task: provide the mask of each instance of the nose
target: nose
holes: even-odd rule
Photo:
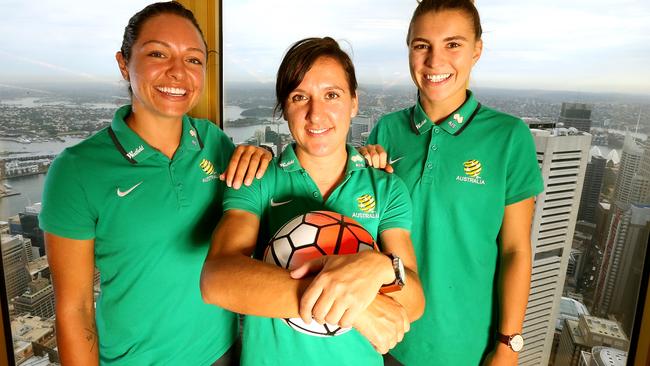
[[[432,67],[436,66],[442,63],[443,55],[443,53],[441,52],[433,46],[432,45],[429,49],[425,62],[427,66]]]
[[[167,75],[172,78],[178,80],[182,79],[185,74],[185,65],[183,59],[180,57],[170,57],[169,62],[169,66],[167,70]]]
[[[313,123],[313,124],[317,124],[323,121],[325,117],[325,112],[324,114],[325,109],[324,102],[316,98],[312,98],[309,102],[308,107],[308,112],[307,119]]]

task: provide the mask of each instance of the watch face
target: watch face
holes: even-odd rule
[[[522,336],[518,334],[511,336],[510,342],[510,346],[513,351],[518,352],[522,349],[524,344],[524,340]]]

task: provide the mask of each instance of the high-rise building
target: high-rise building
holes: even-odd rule
[[[550,131],[532,130],[537,148],[537,154],[546,189],[537,198],[531,236],[533,263],[530,293],[523,330],[523,334],[526,344],[519,356],[519,364],[535,366],[548,364],[551,352],[555,323],[559,309],[574,232],[592,135],[580,132],[573,134],[563,134]]]
[[[564,128],[575,128],[580,131],[589,133],[592,124],[591,117],[592,106],[587,104],[579,103],[568,103],[564,102],[562,105],[560,117],[558,119],[558,124],[562,123]]]
[[[623,291],[635,301],[638,288],[634,289],[627,286],[629,281],[636,282],[633,267],[638,259],[632,257],[644,254],[647,244],[647,232],[645,228],[647,221],[650,217],[645,213],[649,210],[643,204],[650,196],[650,150],[637,143],[631,136],[627,135],[624,142],[619,173],[614,190],[614,202],[606,219],[603,238],[600,247],[601,256],[596,264],[597,269],[593,300],[593,312],[600,316],[610,316],[610,311],[616,308],[619,314],[618,318],[622,320],[624,309],[634,309],[634,304],[630,305],[630,299],[617,299]],[[624,315],[626,329],[630,326],[632,321],[628,315]],[[634,235],[630,235],[632,216],[635,215]],[[617,306],[612,307],[614,300]]]
[[[264,140],[266,143],[270,143],[274,145],[275,145],[277,151],[275,152],[275,156],[276,156],[282,152],[282,140],[281,135],[277,132],[272,130],[270,126],[265,127],[265,133]]]
[[[641,174],[640,168],[644,154],[643,146],[639,145],[629,133],[625,138],[622,153],[619,170],[614,190],[614,202],[620,202],[625,204],[634,203],[641,203],[643,199],[648,195],[650,184],[649,175]]]
[[[602,187],[606,164],[607,160],[603,157],[592,154],[589,162],[587,166],[582,193],[580,201],[580,206],[578,216],[579,221],[595,222],[595,209],[599,202],[599,198]]]
[[[21,223],[23,236],[30,238],[33,246],[39,248],[39,257],[45,255],[44,238],[44,233],[39,226],[38,215],[41,210],[41,203],[36,203],[35,205],[25,207],[25,212],[19,213],[20,223]]]
[[[569,319],[574,321],[578,321],[581,315],[590,315],[588,310],[584,304],[574,299],[566,297],[562,297],[561,300],[557,319],[556,319],[554,335],[549,366],[552,365],[554,361],[554,355],[556,354],[560,339],[566,319]]]
[[[54,295],[53,288],[49,280],[42,278],[37,278],[37,279],[29,283],[26,292],[12,300],[16,314],[29,314],[45,318],[53,317],[55,313],[54,302]]]
[[[530,129],[552,130],[552,129],[556,128],[556,122],[554,121],[543,121],[538,118],[530,117],[522,117],[522,119]]]
[[[365,141],[362,134],[370,132],[369,125],[366,121],[352,121],[349,132],[348,141],[350,143],[354,146],[362,146]]]
[[[27,288],[27,286],[31,279],[28,269],[28,253],[31,253],[31,249],[25,250],[31,247],[30,240],[18,235],[12,236],[3,234],[0,238],[2,252],[2,256],[7,297],[11,299],[22,294]]]
[[[554,364],[556,366],[579,366],[582,351],[591,351],[593,347],[601,346],[612,347],[621,350],[626,350],[629,346],[629,340],[622,330],[618,322],[592,316],[581,315],[578,321],[567,319],[566,318]]]
[[[610,233],[613,245],[610,251],[609,260],[605,269],[601,269],[601,277],[597,287],[597,291],[594,304],[597,314],[603,316],[614,317],[621,322],[624,330],[627,334],[631,334],[636,306],[636,301],[641,282],[644,260],[647,247],[647,240],[650,234],[650,205],[630,205],[628,210],[622,213],[622,219],[618,220],[619,224],[616,231]]]
[[[589,280],[588,276],[591,275],[589,269],[590,260],[589,259],[594,247],[594,234],[596,230],[596,224],[589,222],[579,220],[576,224],[574,234],[572,247],[569,259],[569,263],[567,269],[565,285],[565,292],[572,292],[582,294],[584,290],[589,284]]]

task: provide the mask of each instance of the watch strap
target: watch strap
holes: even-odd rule
[[[511,336],[509,335],[505,335],[499,332],[497,334],[497,340],[502,343],[506,345],[510,346],[510,340]]]
[[[520,352],[522,348],[523,344],[519,344],[514,347],[513,346],[512,340],[516,337],[518,337],[523,340],[523,339],[520,333],[515,333],[511,335],[505,335],[498,331],[497,336],[497,340],[502,343],[503,343],[509,347],[513,352]]]
[[[401,290],[404,285],[404,280],[400,271],[400,265],[401,259],[393,254],[387,253],[386,255],[390,258],[392,263],[393,269],[395,273],[395,280],[391,283],[386,284],[381,287],[379,291],[381,293],[388,293],[395,292]]]

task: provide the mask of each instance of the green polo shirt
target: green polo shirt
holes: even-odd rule
[[[414,220],[412,238],[417,258],[419,274],[427,300],[424,316],[412,325],[411,330],[391,353],[405,365],[432,365],[477,366],[484,354],[493,348],[497,324],[497,296],[496,287],[499,232],[506,206],[534,196],[543,191],[543,183],[537,161],[535,145],[529,129],[520,119],[480,105],[469,90],[465,104],[437,125],[433,124],[418,102],[415,106],[383,116],[369,136],[368,144],[381,144],[386,150],[397,175],[402,178],[411,194]]]
[[[290,144],[279,158],[275,159],[261,180],[257,180],[249,187],[243,187],[239,190],[227,189],[224,200],[224,210],[239,209],[253,213],[260,217],[260,231],[254,257],[261,260],[265,248],[272,235],[284,224],[297,215],[316,210],[334,211],[355,219],[376,239],[382,231],[393,228],[411,229],[411,205],[407,190],[401,180],[382,171],[366,167],[365,160],[352,148],[348,146],[348,159],[344,179],[325,201],[315,183],[302,167]],[[301,366],[310,365],[383,365],[382,358],[364,337],[354,329],[340,336],[324,338],[307,335],[290,328],[280,319],[246,316],[244,324],[243,338],[242,365],[297,365]],[[363,197],[366,203],[369,196],[376,203],[372,209],[361,202]]]
[[[222,309],[203,303],[199,283],[201,268],[209,247],[211,233],[221,214],[223,186],[217,176],[225,169],[234,147],[228,137],[216,126],[208,121],[183,117],[181,143],[171,160],[150,146],[128,127],[124,119],[130,112],[130,105],[117,110],[110,127],[74,146],[66,149],[54,160],[47,175],[43,196],[43,207],[39,218],[41,229],[59,236],[79,240],[94,239],[95,264],[101,275],[101,292],[96,304],[96,321],[101,365],[210,365],[232,345],[237,333],[236,315]]]

